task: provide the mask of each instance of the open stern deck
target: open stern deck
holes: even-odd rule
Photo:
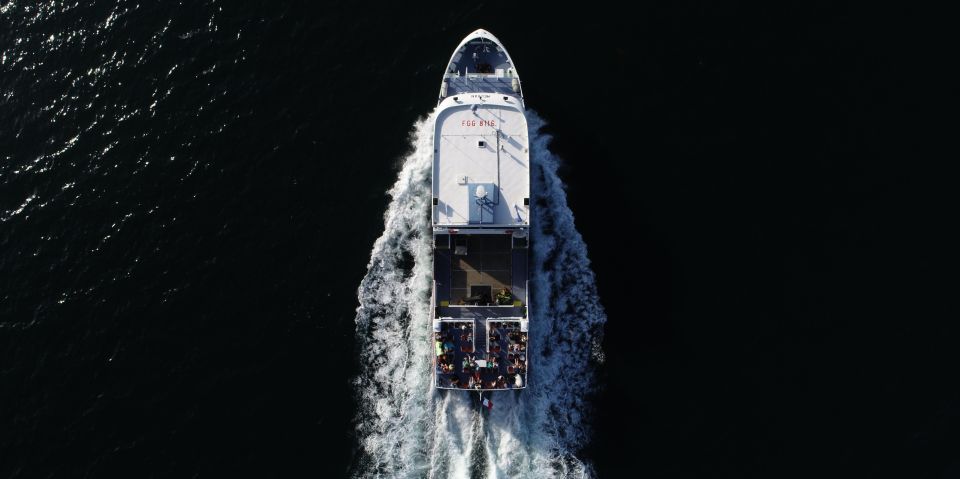
[[[432,305],[435,362],[435,383],[438,388],[486,390],[520,389],[526,386],[528,332],[528,245],[526,239],[504,234],[476,234],[472,235],[439,235],[435,236],[434,291]]]

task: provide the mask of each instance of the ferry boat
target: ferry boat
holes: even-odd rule
[[[501,42],[482,28],[468,35],[456,48],[443,74],[435,120],[432,174],[433,289],[431,299],[434,381],[436,388],[486,391],[521,389],[527,387],[530,307],[529,266],[530,230],[530,160],[528,128],[520,80],[515,64]]]

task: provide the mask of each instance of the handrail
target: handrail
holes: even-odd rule
[[[428,323],[430,326],[430,332],[428,337],[431,338],[429,344],[433,347],[433,338],[435,337],[434,322],[438,315],[435,305],[436,291],[436,280],[432,281],[432,286],[430,308],[428,316]],[[439,380],[437,370],[437,359],[431,348],[431,359],[432,381],[434,387],[439,387]]]
[[[531,312],[530,297],[529,280],[525,280],[525,298],[526,314],[525,316],[528,321],[532,315]]]
[[[504,79],[512,82],[513,78],[519,81],[519,77],[515,75],[509,70],[504,70],[503,74],[498,76],[496,72],[483,73],[473,72],[468,72],[462,76],[459,72],[448,72],[443,75],[443,79],[460,79],[493,78]]]
[[[462,304],[464,305],[456,304],[452,304],[445,307],[454,308],[511,308],[516,307],[511,304],[507,305],[501,305],[497,304],[489,305],[476,305]]]

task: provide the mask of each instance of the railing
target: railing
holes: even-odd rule
[[[501,78],[508,79],[519,78],[514,75],[512,70],[505,70],[502,75],[498,76],[496,72],[488,73],[467,72],[464,76],[457,72],[448,72],[443,75],[443,79],[454,79],[467,78],[471,79],[482,78]]]
[[[530,356],[528,352],[530,347],[530,342],[531,338],[529,332],[529,322],[532,317],[532,312],[530,298],[531,294],[529,284],[529,280],[525,280],[525,295],[527,300],[526,305],[526,313],[524,318],[521,322],[521,333],[527,333],[527,346],[524,351],[523,355],[524,355],[525,368],[526,372],[523,376],[524,379],[523,388],[527,387],[529,379],[529,371],[531,366],[530,361]]]
[[[436,290],[436,281],[432,281],[432,286],[430,306],[428,317],[428,321],[430,325],[431,331],[429,335],[431,350],[431,368],[433,387],[439,387],[437,370],[437,358],[435,354],[433,354],[434,334],[435,330],[434,321],[437,315],[435,306]]]
[[[499,76],[495,74],[483,74],[471,73],[464,76],[453,75],[449,76],[445,76],[441,90],[440,96],[443,98],[456,95],[470,93],[486,93],[507,94],[515,96],[521,96],[519,77]]]
[[[525,309],[524,320],[528,323],[532,316],[532,312],[530,298],[529,280],[525,280]],[[525,328],[522,322],[522,330],[528,329],[527,325]]]

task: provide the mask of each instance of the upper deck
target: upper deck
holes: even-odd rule
[[[530,173],[528,128],[522,105],[515,96],[490,93],[471,93],[449,97],[442,101],[436,119],[434,136],[433,187],[434,206],[432,216],[433,226],[524,227],[529,224]]]

